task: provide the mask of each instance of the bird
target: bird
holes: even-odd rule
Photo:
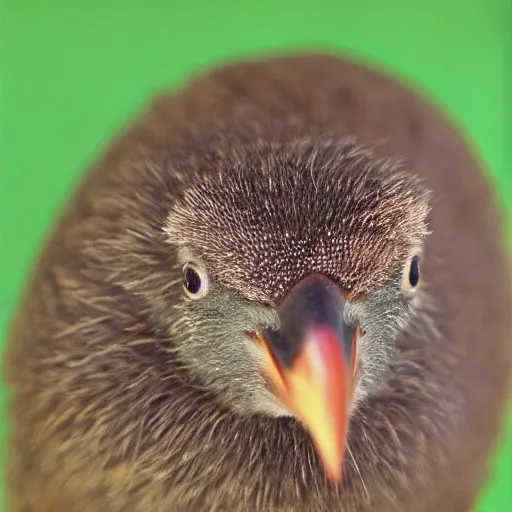
[[[10,512],[336,512],[469,512],[488,478],[488,463],[501,430],[510,384],[512,331],[510,267],[504,243],[502,213],[487,178],[485,166],[458,125],[416,85],[377,66],[335,52],[308,51],[246,58],[217,64],[170,90],[159,90],[93,162],[62,211],[37,260],[11,324],[4,361],[10,421],[6,487]]]

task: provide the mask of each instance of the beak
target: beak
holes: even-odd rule
[[[349,414],[352,398],[355,367],[355,344],[358,330],[345,324],[343,313],[345,301],[340,287],[322,275],[312,275],[299,282],[291,291],[279,307],[281,325],[278,331],[266,331],[258,335],[267,352],[266,372],[276,395],[283,403],[308,429],[329,478],[334,481],[340,480],[345,449]]]

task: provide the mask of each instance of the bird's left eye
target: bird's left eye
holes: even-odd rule
[[[189,262],[183,266],[183,287],[185,292],[188,297],[195,299],[201,298],[205,296],[208,290],[208,283],[206,274],[200,267],[193,263]]]
[[[420,272],[418,256],[414,256],[411,261],[409,271],[409,283],[412,288],[414,288],[418,285],[420,277]]]
[[[402,287],[406,293],[410,293],[414,292],[417,287],[419,283],[421,274],[420,271],[419,257],[415,254],[410,260],[404,271]]]

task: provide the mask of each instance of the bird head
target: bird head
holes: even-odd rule
[[[427,233],[428,193],[412,174],[406,173],[393,161],[379,159],[350,140],[340,142],[326,139],[252,143],[230,147],[221,154],[193,158],[197,167],[170,208],[164,227],[166,241],[176,252],[173,282],[181,289],[170,328],[175,353],[193,378],[207,389],[214,390],[220,401],[239,415],[294,416],[309,432],[329,478],[339,480],[351,415],[367,396],[377,393],[392,368],[397,352],[397,339],[415,312],[420,275],[419,258],[423,239]]]

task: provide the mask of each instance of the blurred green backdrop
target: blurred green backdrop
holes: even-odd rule
[[[510,123],[512,54],[509,45],[512,26],[510,0],[432,0],[423,3],[406,0],[308,0],[263,0],[248,2],[221,0],[198,0],[188,3],[169,0],[0,0],[0,321],[3,332],[18,297],[22,283],[40,241],[77,177],[129,115],[133,114],[156,88],[180,82],[189,74],[224,59],[277,50],[317,47],[340,49],[375,63],[414,81],[451,114],[464,129],[487,164],[505,207],[512,212],[512,152],[508,146],[512,132]],[[480,512],[512,511],[512,417],[493,468],[491,483],[481,499]],[[6,428],[5,420],[0,422],[3,435]]]

